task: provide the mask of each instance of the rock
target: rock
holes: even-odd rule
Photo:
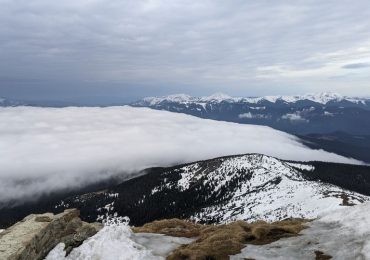
[[[26,217],[21,221],[12,226],[0,233],[0,259],[18,260],[35,259],[43,259],[51,249],[53,249],[57,244],[62,242],[66,244],[66,253],[68,253],[75,247],[80,245],[84,240],[93,235],[101,229],[103,225],[96,223],[92,223],[92,224],[84,222],[79,219],[79,210],[75,209],[67,209],[62,213],[55,215],[51,213],[39,214],[37,215],[33,214]]]
[[[91,223],[82,222],[82,221],[78,219],[80,221],[73,221],[67,226],[67,230],[75,230],[78,232],[67,232],[67,235],[60,241],[65,244],[65,250],[67,255],[71,252],[73,248],[80,246],[83,242],[83,241],[92,236],[99,230],[101,229],[101,224],[99,223]]]

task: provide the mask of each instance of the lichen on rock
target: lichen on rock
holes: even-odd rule
[[[93,223],[92,224],[81,221],[79,217],[80,212],[76,209],[68,209],[61,213],[55,215],[51,213],[39,214],[33,214],[28,216],[21,221],[10,227],[1,233],[0,238],[0,259],[18,260],[33,259],[43,259],[51,249],[53,249],[58,243],[62,242],[66,244],[66,255],[75,247],[80,245],[87,238],[95,234],[102,228],[101,224]]]

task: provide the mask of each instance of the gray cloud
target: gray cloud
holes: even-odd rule
[[[246,153],[261,153],[285,159],[296,160],[315,160],[354,163],[358,161],[320,150],[312,150],[300,144],[297,138],[288,134],[263,126],[245,125],[201,119],[187,115],[153,110],[145,108],[119,107],[95,108],[77,108],[73,107],[60,109],[27,107],[18,107],[14,108],[0,108],[0,203],[13,199],[35,198],[41,194],[55,190],[82,186],[120,174],[126,176],[142,169],[153,166],[165,166],[226,155]]]
[[[351,64],[347,64],[343,66],[342,67],[342,68],[347,69],[357,69],[366,68],[370,67],[370,63],[355,63]]]
[[[284,115],[280,118],[287,120],[298,122],[305,123],[309,122],[310,121],[306,119],[301,116],[300,113],[288,113]]]
[[[345,94],[370,94],[367,85],[370,76],[350,75],[347,82],[335,77],[341,75],[341,67],[346,64],[367,62],[370,58],[369,48],[370,30],[368,19],[370,15],[370,4],[368,0],[350,1],[320,0],[298,1],[241,1],[206,0],[202,1],[158,0],[73,0],[58,1],[38,0],[29,1],[11,0],[0,0],[0,76],[41,79],[38,84],[0,84],[0,95],[34,98],[44,97],[71,98],[76,96],[99,95],[119,96],[125,98],[181,92],[198,95],[221,91],[235,95],[286,94],[324,90],[339,91]],[[356,50],[363,50],[355,55]]]

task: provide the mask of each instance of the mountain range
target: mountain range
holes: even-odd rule
[[[153,106],[166,102],[181,103],[185,104],[194,103],[202,104],[227,102],[234,103],[240,102],[252,104],[261,104],[266,102],[275,103],[295,103],[303,101],[311,101],[309,102],[324,104],[324,105],[336,102],[343,102],[348,104],[364,106],[370,107],[370,98],[352,97],[344,96],[337,93],[327,92],[321,92],[323,93],[288,96],[274,96],[252,97],[232,97],[228,95],[221,93],[216,93],[210,96],[200,97],[194,97],[189,95],[183,94],[178,94],[160,97],[147,97],[134,103]]]
[[[207,97],[194,97],[182,94],[162,97],[149,97],[132,103],[131,106],[142,107],[148,107],[155,109],[188,114],[203,118],[247,124],[266,125],[298,136],[305,141],[308,146],[322,149],[358,159],[370,163],[370,154],[365,152],[370,148],[370,138],[368,130],[370,126],[370,98],[348,97],[333,93],[321,93],[297,96],[272,96],[247,98],[233,97],[223,94],[217,94]]]
[[[155,109],[184,113],[204,118],[242,123],[265,125],[291,133],[299,134],[322,133],[328,133],[338,131],[345,132],[351,134],[367,134],[370,126],[370,99],[345,97],[338,94],[330,93],[321,93],[316,95],[290,96],[273,96],[253,98],[238,98],[232,97],[222,94],[217,94],[207,97],[203,97],[199,98],[186,95],[173,95],[159,98],[155,97],[145,98],[136,102],[132,103],[132,106],[140,106],[149,107]]]

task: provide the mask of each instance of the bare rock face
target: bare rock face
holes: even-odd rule
[[[102,228],[101,224],[95,223],[87,223],[80,220],[79,216],[80,212],[76,209],[67,209],[62,213],[55,215],[51,213],[39,214],[33,214],[28,216],[21,221],[12,226],[0,233],[0,259],[18,260],[35,259],[43,259],[51,249],[53,249],[58,243],[63,242],[66,246],[66,253],[68,253],[75,247],[80,245],[84,240],[98,232]]]

